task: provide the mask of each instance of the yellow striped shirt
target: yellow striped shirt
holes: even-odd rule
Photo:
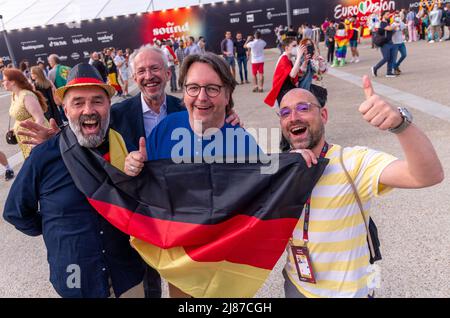
[[[312,192],[311,203],[308,247],[317,284],[301,282],[298,277],[290,246],[287,247],[288,259],[285,269],[290,280],[302,294],[308,297],[367,297],[369,290],[368,286],[369,268],[369,253],[365,225],[351,186],[348,182],[339,160],[341,146],[332,145],[326,156],[330,161],[323,174]],[[344,148],[343,156],[345,166],[356,186],[363,205],[367,221],[372,198],[387,192],[391,189],[379,184],[379,178],[385,167],[397,159],[390,155],[363,147]],[[304,246],[303,235],[304,212],[301,217],[293,233],[293,243],[297,246]]]

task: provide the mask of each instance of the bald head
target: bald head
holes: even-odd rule
[[[288,106],[296,105],[300,102],[307,102],[315,104],[320,105],[319,101],[318,100],[310,91],[300,88],[294,88],[296,89],[292,89],[287,93],[286,93],[281,101],[280,106],[280,108]]]
[[[324,127],[328,119],[327,108],[321,107],[317,98],[309,91],[304,89],[297,88],[289,91],[283,98],[280,104],[280,123],[283,135],[286,140],[290,145],[292,149],[311,149],[314,153],[319,152],[324,142]]]

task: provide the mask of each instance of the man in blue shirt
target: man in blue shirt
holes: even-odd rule
[[[58,294],[63,297],[101,297],[120,296],[131,291],[138,292],[128,296],[144,297],[142,283],[146,265],[129,244],[129,236],[115,228],[98,214],[91,206],[86,198],[77,188],[62,159],[59,143],[62,134],[58,135],[34,148],[30,156],[25,162],[10,190],[3,213],[5,220],[12,224],[20,231],[31,236],[38,236],[42,234],[47,250],[50,269],[50,280]],[[64,128],[72,131],[81,146],[93,149],[107,159],[109,155],[108,129],[111,98],[114,94],[114,87],[104,84],[98,71],[89,64],[81,63],[72,69],[68,76],[67,85],[57,90],[57,94],[63,99],[70,127]]]
[[[185,93],[183,99],[187,111],[170,115],[165,119],[154,129],[147,142],[145,151],[145,141],[142,137],[140,144],[140,150],[129,154],[125,162],[125,172],[133,177],[139,174],[147,157],[151,160],[164,159],[170,158],[176,162],[195,162],[209,159],[218,162],[223,162],[224,157],[234,159],[260,155],[261,151],[253,137],[241,127],[233,127],[225,122],[225,116],[234,106],[232,96],[236,83],[227,64],[217,55],[210,53],[202,55],[194,55],[186,58],[180,71],[179,85],[184,87]]]
[[[236,83],[226,62],[215,54],[206,53],[202,55],[191,55],[186,58],[180,71],[179,86],[184,88],[183,101],[188,112],[181,112],[167,116],[152,132],[146,143],[145,139],[141,138],[139,142],[139,150],[131,153],[126,157],[124,171],[131,176],[137,176],[141,171],[147,158],[147,152],[150,160],[165,159],[171,158],[175,162],[179,163],[198,162],[227,162],[230,157],[233,161],[263,155],[253,137],[241,127],[233,127],[225,122],[225,116],[233,108],[234,104],[232,96]],[[169,289],[171,297],[188,297],[186,295],[170,284]]]

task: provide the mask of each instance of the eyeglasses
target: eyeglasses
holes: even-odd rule
[[[292,109],[288,107],[281,108],[279,112],[279,116],[284,119],[285,118],[289,117],[293,111],[303,114],[308,113],[312,107],[313,106],[317,106],[315,107],[322,108],[318,105],[313,103],[305,102],[301,102],[294,107],[294,109]]]
[[[201,86],[203,85],[193,84],[187,84],[189,85],[185,85],[185,90],[188,95],[192,97],[197,97],[200,93],[202,88],[204,88],[207,96],[211,98],[217,97],[220,93],[223,86],[212,84]]]
[[[162,67],[158,66],[151,66],[153,67],[145,68],[141,68],[137,69],[136,73],[138,76],[142,76],[146,74],[148,72],[153,74],[158,73],[163,69]]]

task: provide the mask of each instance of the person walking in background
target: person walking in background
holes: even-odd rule
[[[190,55],[193,54],[202,54],[200,47],[195,43],[195,38],[191,36],[189,36],[187,41],[187,45],[184,52],[185,53],[185,57]]]
[[[424,9],[420,18],[421,22],[421,39],[428,41],[429,22],[429,20],[430,22],[428,13],[426,9]]]
[[[10,166],[7,159],[6,155],[1,151],[0,152],[0,164],[4,166],[5,170],[5,181],[8,181],[14,178],[14,172],[12,168]]]
[[[321,25],[321,29],[324,34],[325,34],[327,29],[330,25],[330,21],[328,17],[327,17]]]
[[[341,22],[338,26],[335,37],[336,51],[336,58],[331,66],[334,67],[340,66],[341,67],[345,66],[346,62],[347,47],[349,43],[349,35],[346,29],[345,24]]]
[[[2,58],[0,56],[0,85],[2,84],[3,78],[3,72],[5,68],[5,65]]]
[[[360,37],[359,34],[360,24],[358,20],[356,15],[350,18],[349,23],[349,31],[347,31],[351,33],[350,41],[350,45],[352,56],[351,60],[349,61],[352,63],[359,63],[359,59],[358,42]]]
[[[313,39],[313,30],[308,23],[306,23],[303,29],[303,35],[302,39]]]
[[[40,59],[37,63],[37,65],[42,71],[45,77],[48,78],[48,70],[45,65],[45,63],[41,60]]]
[[[334,20],[331,20],[325,32],[325,43],[327,47],[327,61],[330,65],[333,64],[334,60],[335,48],[335,40],[334,40],[336,33],[336,29]]]
[[[171,92],[177,92],[177,80],[175,66],[178,62],[175,52],[173,51],[172,44],[170,40],[168,40],[163,42],[162,49],[167,59],[167,65],[170,70],[171,74],[170,82]]]
[[[106,67],[104,63],[100,60],[99,55],[97,52],[93,52],[92,55],[92,66],[94,66],[97,70],[101,76],[104,83],[105,82],[106,84],[107,80],[108,72]]]
[[[221,50],[223,57],[229,66],[232,74],[234,78],[236,78],[235,61],[234,50],[235,52],[234,42],[232,39],[232,35],[230,31],[225,32],[225,38],[222,40],[221,45]]]
[[[31,81],[30,69],[28,60],[22,60],[19,64],[19,68],[20,70],[24,75],[27,79],[29,81]]]
[[[450,39],[450,3],[447,3],[445,9],[444,8],[445,21],[445,25],[447,28],[448,33],[448,37],[447,37],[446,41],[449,41]]]
[[[23,142],[31,138],[19,135],[18,134],[20,122],[32,119],[36,124],[48,126],[48,122],[43,113],[47,110],[47,105],[44,96],[39,92],[35,90],[21,71],[16,69],[8,69],[4,71],[4,78],[3,85],[6,90],[12,92],[11,101],[11,105],[9,110],[9,114],[15,121],[13,129],[24,158],[28,158],[33,147]]]
[[[179,67],[181,67],[182,64],[185,57],[184,48],[185,50],[184,43],[184,42],[181,38],[178,42],[178,47],[175,51],[176,56],[179,63]]]
[[[439,40],[441,42],[443,42],[444,41],[445,33],[446,13],[446,12],[444,8],[442,3],[439,3],[439,10],[441,13],[441,24],[440,22],[441,33],[440,31],[441,36]]]
[[[36,91],[40,92],[46,100],[47,110],[44,114],[45,117],[49,122],[52,117],[58,126],[62,126],[63,122],[60,110],[58,106],[62,104],[62,102],[55,94],[56,89],[51,81],[46,78],[42,70],[37,66],[33,66],[31,69],[31,74],[32,82]]]
[[[411,8],[406,17],[407,26],[408,30],[408,42],[416,42],[417,40],[417,35],[415,22],[416,18],[416,15],[413,9]]]
[[[282,47],[282,42],[286,37],[285,35],[286,31],[283,26],[284,25],[280,25],[274,29],[274,32],[276,36],[276,41],[277,47],[280,51],[280,55],[283,54],[284,51]]]
[[[429,15],[430,23],[431,30],[430,31],[431,38],[428,43],[434,43],[436,39],[436,41],[440,41],[441,37],[441,26],[442,14],[442,10],[439,10],[438,4],[435,3],[433,9],[430,13]]]
[[[107,49],[105,55],[105,63],[108,73],[108,83],[115,88],[116,91],[118,96],[121,97],[123,92],[121,87],[118,81],[117,67],[114,61],[114,55],[112,51],[112,47],[111,49]]]
[[[374,13],[369,17],[368,22],[368,26],[370,30],[371,34],[371,46],[373,50],[375,47],[374,38],[377,31],[379,27],[380,23],[380,22],[379,18],[377,14]]]
[[[121,49],[117,51],[117,55],[114,58],[114,62],[116,65],[118,69],[120,78],[122,79],[123,87],[123,97],[131,97],[131,96],[128,92],[128,86],[129,74],[128,65],[123,53],[123,49],[122,51]]]
[[[70,67],[63,65],[60,64],[60,60],[59,56],[55,54],[50,54],[47,59],[51,69],[48,74],[49,79],[55,86],[57,88],[64,86],[66,84],[66,80],[69,72],[70,71]]]
[[[244,40],[241,32],[236,33],[236,39],[234,43],[235,48],[236,52],[236,56],[239,69],[240,83],[241,85],[244,84],[244,80],[245,78],[245,83],[250,83],[248,80],[248,75],[247,66],[248,62],[247,55],[247,50],[244,46],[245,44],[245,40]]]
[[[206,52],[206,42],[204,37],[202,36],[200,36],[198,41],[197,43],[199,48],[201,52],[201,54],[205,54]]]
[[[400,16],[396,15],[394,18],[394,22],[398,25],[398,27],[393,34],[392,40],[394,47],[393,60],[394,62],[393,67],[395,76],[401,74],[400,66],[401,64],[407,56],[407,51],[406,46],[403,40],[403,32],[406,28],[406,25],[402,21]],[[400,59],[397,60],[399,51],[400,53]]]
[[[252,91],[255,92],[263,92],[264,80],[264,49],[268,43],[261,39],[261,32],[256,31],[254,35],[255,37],[253,41],[251,36],[248,37],[244,48],[250,49],[252,67],[253,81],[254,87]]]
[[[382,20],[379,28],[377,32],[381,36],[385,36],[385,43],[381,47],[381,52],[383,57],[376,65],[371,68],[372,74],[375,78],[377,75],[377,70],[387,63],[387,70],[386,77],[391,78],[396,76],[393,72],[393,67],[396,49],[393,44],[392,39],[393,33],[400,27],[394,22],[391,26],[390,21],[390,11],[382,11]]]

